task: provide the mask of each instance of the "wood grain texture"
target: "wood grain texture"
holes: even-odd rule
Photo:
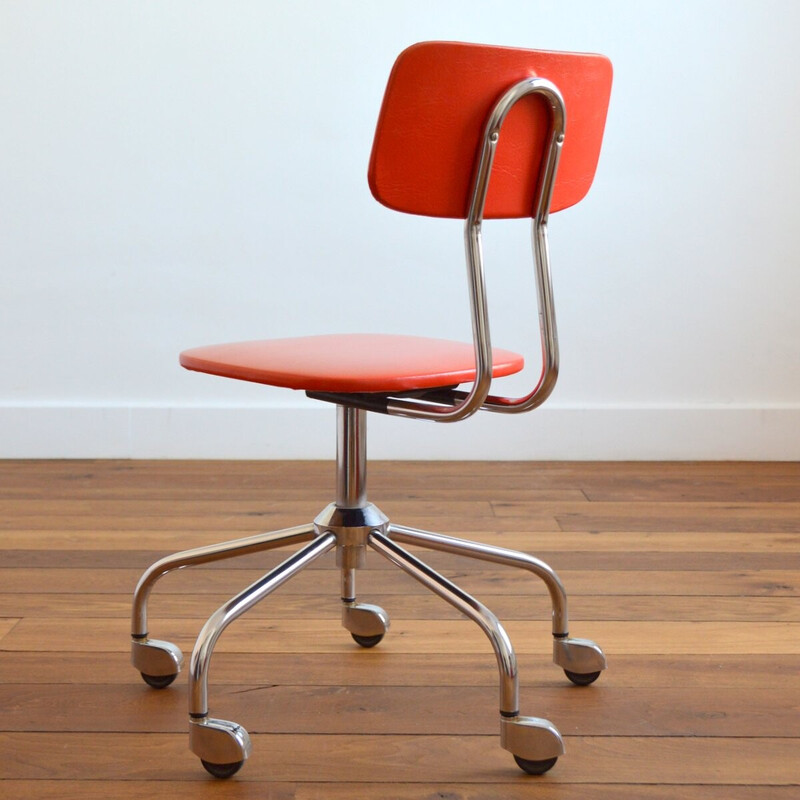
[[[264,754],[259,758],[252,757],[236,781],[302,782],[312,775],[315,782],[358,783],[381,777],[382,782],[452,783],[530,783],[531,779],[510,769],[508,753],[498,747],[496,736],[465,734],[441,735],[314,734],[256,734],[252,736],[254,752]],[[565,745],[570,758],[564,757],[558,771],[542,777],[540,783],[659,783],[684,784],[707,783],[785,785],[800,784],[800,763],[796,760],[797,742],[791,738],[566,736]],[[156,773],[165,780],[196,780],[197,759],[186,749],[186,734],[138,733],[117,732],[113,737],[82,733],[6,733],[0,733],[0,748],[5,756],[0,778],[75,780],[91,773],[96,780],[146,780]]]
[[[0,618],[0,641],[17,625],[20,620],[12,617],[7,617],[5,618]]]
[[[651,620],[658,617],[671,621],[770,622],[780,621],[800,622],[800,602],[793,596],[751,596],[745,605],[738,597],[705,595],[699,608],[696,598],[681,596],[608,595],[586,596],[570,608],[570,618],[575,621],[589,620]],[[130,594],[60,593],[1,593],[0,598],[0,617],[14,613],[27,618],[61,619],[86,617],[87,608],[103,619],[127,619],[130,615]],[[249,618],[257,619],[273,618],[306,620],[320,615],[321,610],[329,611],[332,618],[338,616],[338,602],[309,595],[275,595],[268,603],[259,604],[248,612]],[[370,594],[370,601],[385,607],[396,606],[405,619],[461,619],[461,613],[429,594],[396,596],[377,592]],[[159,595],[152,617],[157,619],[186,618],[197,620],[228,600],[228,594],[210,593],[206,595],[165,594]],[[503,620],[527,620],[538,610],[547,610],[544,596],[502,594],[491,597],[492,610]]]
[[[370,497],[398,522],[533,552],[556,567],[570,594],[571,633],[597,640],[609,655],[609,669],[592,688],[572,687],[550,660],[549,607],[545,589],[529,574],[436,553],[417,553],[498,612],[518,652],[523,712],[552,719],[566,737],[567,753],[550,773],[538,779],[522,775],[498,742],[496,665],[487,639],[458,613],[375,555],[357,577],[360,598],[386,607],[392,618],[391,630],[376,650],[357,648],[339,624],[339,578],[332,558],[323,559],[232,625],[220,640],[211,669],[211,712],[243,723],[253,735],[254,753],[240,773],[228,783],[210,780],[186,747],[186,676],[163,693],[147,689],[128,663],[130,594],[143,568],[166,552],[309,521],[330,499],[333,465],[319,462],[254,462],[0,461],[0,796],[8,799],[269,798],[276,800],[432,800],[578,799],[607,800],[794,800],[800,788],[800,464],[708,463],[691,464],[377,463],[370,466]],[[287,556],[283,550],[172,574],[159,583],[151,599],[151,635],[174,640],[187,654],[207,614]]]
[[[298,686],[271,684],[238,684],[216,689],[212,713],[241,722],[252,733],[321,733],[345,735],[354,730],[370,735],[496,734],[495,686],[447,685],[405,686]],[[562,679],[554,668],[548,680],[539,686],[525,685],[520,696],[527,713],[556,720],[563,734],[598,736],[699,736],[800,737],[800,689],[785,688],[780,696],[771,688],[750,688],[745,697],[739,688],[670,686],[641,688],[615,684],[610,677],[602,692],[564,689]],[[144,685],[0,685],[0,707],[4,708],[3,728],[9,731],[92,732],[115,733],[123,716],[128,732],[183,733],[187,692],[182,683],[164,697],[148,691]],[[76,716],[75,708],[95,707],[91,716]]]
[[[343,784],[305,782],[301,783],[243,781],[217,782],[201,778],[171,781],[8,780],[4,782],[5,800],[30,800],[33,796],[40,800],[106,800],[119,797],[129,800],[147,800],[164,797],[186,800],[386,800],[493,800],[561,800],[566,798],[600,800],[673,800],[677,797],[690,800],[796,800],[797,790],[792,786],[754,786],[674,785],[648,786],[640,784],[622,785],[544,783],[538,780],[533,789],[528,781],[522,780],[518,783],[480,784],[456,783],[430,785],[418,783],[392,783],[389,789],[385,783],[366,782]]]
[[[572,626],[573,635],[600,638],[612,653],[630,654],[800,654],[800,622],[676,622],[660,621],[590,621]],[[297,620],[243,618],[227,629],[214,652],[283,653],[345,653],[352,645],[343,634],[333,613],[329,618]],[[120,636],[127,631],[127,620],[83,619],[79,625],[81,636],[76,636],[76,625],[65,625],[61,620],[21,619],[0,641],[4,650],[36,650],[54,652],[128,652],[130,643]],[[456,657],[469,653],[492,653],[488,639],[466,620],[409,620],[394,618],[391,624],[392,636],[383,643],[380,653],[451,653]],[[545,621],[514,621],[504,624],[518,654],[549,655],[552,651],[549,622]],[[195,619],[165,619],[159,624],[179,644],[190,643],[199,630]]]

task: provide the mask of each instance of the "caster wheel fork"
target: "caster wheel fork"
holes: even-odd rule
[[[342,624],[351,634],[354,641],[362,647],[371,648],[377,645],[383,638],[388,629],[390,624],[388,615],[383,609],[376,605],[348,601],[344,601],[342,605]]]
[[[252,748],[249,734],[242,726],[230,721],[206,717],[190,718],[189,734],[189,745],[192,752],[199,757],[204,768],[216,778],[226,779],[238,772],[250,754]]]
[[[554,638],[553,645],[553,662],[562,668],[567,678],[574,684],[580,686],[587,686],[595,682],[607,665],[605,655],[599,646],[591,640],[574,638],[565,635]]]
[[[501,746],[512,753],[517,764],[522,770],[531,775],[540,775],[550,770],[564,752],[564,744],[560,733],[550,721],[541,718],[518,716],[514,717],[501,717]]]
[[[172,643],[154,639],[149,639],[144,636],[132,637],[131,650],[131,662],[135,668],[139,670],[142,678],[150,687],[157,689],[162,689],[172,684],[181,670],[184,660],[181,650]]]

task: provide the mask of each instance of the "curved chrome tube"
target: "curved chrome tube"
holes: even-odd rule
[[[537,293],[542,350],[542,369],[538,382],[529,394],[518,398],[511,398],[488,395],[483,405],[483,409],[503,413],[520,413],[531,410],[542,404],[553,391],[558,377],[559,357],[554,303],[553,296],[546,222],[541,222],[534,219],[532,226],[532,240],[536,273]]]
[[[527,411],[541,404],[553,390],[558,375],[558,350],[547,234],[547,223],[566,126],[566,112],[563,99],[556,85],[543,78],[528,78],[512,86],[495,105],[487,121],[468,214],[465,224],[465,238],[476,367],[475,379],[469,392],[453,392],[449,394],[456,404],[446,405],[406,398],[389,398],[386,411],[392,415],[431,419],[444,422],[458,421],[471,415],[481,408],[506,413],[517,413]],[[542,371],[535,387],[529,394],[518,398],[489,396],[492,377],[492,355],[482,247],[481,228],[493,162],[503,122],[511,109],[519,100],[531,94],[542,95],[548,103],[551,111],[551,124],[546,149],[540,170],[537,194],[533,210],[532,237],[542,349]]]
[[[304,542],[314,537],[316,531],[312,523],[278,531],[245,537],[221,543],[186,550],[169,555],[152,564],[141,577],[135,589],[132,607],[132,637],[143,638],[147,633],[147,611],[146,606],[149,595],[156,582],[171,571],[280,547]]]
[[[317,537],[268,573],[227,602],[211,615],[199,634],[190,660],[189,681],[189,713],[193,718],[204,717],[208,712],[207,673],[214,647],[219,637],[228,625],[294,575],[335,546],[336,542],[335,534],[329,533]]]
[[[546,563],[526,553],[448,536],[398,525],[390,524],[389,535],[392,540],[427,548],[456,555],[476,558],[481,560],[524,569],[533,573],[544,582],[550,595],[552,607],[552,631],[554,636],[561,637],[568,635],[568,602],[565,588],[555,571]]]
[[[484,605],[381,533],[373,532],[369,538],[369,544],[379,553],[477,623],[489,639],[496,655],[500,676],[500,711],[503,716],[512,717],[519,714],[519,695],[516,657],[508,635],[495,614]]]

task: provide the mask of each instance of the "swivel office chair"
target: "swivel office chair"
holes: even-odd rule
[[[209,717],[207,675],[215,642],[230,623],[316,559],[334,548],[341,573],[343,626],[362,647],[374,647],[390,629],[384,609],[356,600],[355,571],[364,566],[366,548],[370,547],[477,623],[492,643],[499,670],[501,744],[527,773],[540,774],[550,769],[565,749],[559,732],[549,720],[519,715],[516,656],[503,626],[489,609],[400,546],[408,544],[526,569],[544,581],[552,602],[553,660],[575,684],[590,685],[607,665],[603,652],[593,641],[569,637],[566,592],[550,566],[528,554],[414,529],[391,522],[366,496],[366,412],[445,422],[459,421],[480,410],[514,414],[536,408],[552,392],[559,365],[547,239],[548,214],[577,203],[590,188],[599,155],[611,84],[611,64],[602,56],[435,42],[414,45],[400,55],[391,73],[379,118],[369,168],[369,183],[375,198],[390,208],[413,214],[464,219],[473,342],[461,343],[403,335],[333,335],[216,345],[183,352],[181,366],[199,372],[305,391],[309,396],[338,405],[336,497],[310,524],[181,552],[157,561],[144,573],[135,591],[132,616],[132,662],[147,683],[159,689],[172,683],[184,660],[176,645],[148,637],[146,603],[155,582],[172,570],[297,543],[304,547],[215,611],[202,628],[191,656],[189,672],[189,746],[212,775],[225,778],[235,773],[252,751],[248,732],[237,723]],[[542,371],[531,393],[514,399],[490,394],[491,379],[521,371],[523,357],[491,346],[481,244],[483,218],[531,218],[542,349]]]

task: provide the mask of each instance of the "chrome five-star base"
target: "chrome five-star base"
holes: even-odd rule
[[[554,725],[546,719],[520,715],[516,656],[505,629],[492,611],[402,547],[402,543],[526,569],[544,581],[552,602],[553,659],[577,685],[590,685],[607,666],[603,652],[593,641],[568,637],[567,597],[561,581],[549,566],[528,554],[392,524],[384,514],[366,499],[366,411],[338,406],[337,497],[311,524],[184,551],[161,559],[146,571],[135,589],[132,619],[132,663],[149,685],[161,689],[173,682],[184,662],[180,649],[170,643],[148,637],[146,603],[152,588],[161,577],[174,570],[293,544],[304,545],[293,555],[220,607],[207,621],[198,636],[189,664],[189,746],[212,775],[222,778],[234,775],[251,753],[251,742],[246,730],[237,723],[208,716],[208,669],[215,645],[226,626],[333,547],[342,576],[342,623],[357,643],[366,648],[378,644],[390,627],[387,613],[377,606],[356,601],[355,573],[365,562],[365,551],[368,546],[473,620],[487,636],[496,654],[499,676],[500,745],[512,753],[521,769],[534,775],[548,771],[564,752],[563,739]]]

